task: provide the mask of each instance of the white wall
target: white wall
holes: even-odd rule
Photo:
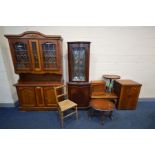
[[[9,77],[7,73],[8,73],[7,67],[7,63],[4,62],[5,58],[4,60],[5,55],[3,50],[2,49],[2,40],[1,42],[2,34],[2,29],[0,29],[0,106],[11,106],[11,103],[13,107],[13,103],[17,100],[17,96],[16,98],[13,98],[13,94],[16,94],[11,91],[12,90],[12,86],[10,84]]]
[[[155,98],[155,89],[154,84],[155,70],[153,69],[155,66],[155,27],[67,27],[63,26],[57,27],[31,27],[25,27],[3,27],[3,34],[19,34],[25,31],[37,31],[41,32],[45,34],[54,35],[61,35],[63,38],[63,42],[64,76],[64,80],[68,79],[67,64],[67,41],[91,41],[90,62],[90,80],[101,79],[103,74],[116,74],[120,75],[124,79],[131,79],[137,81],[143,85],[141,90],[140,97],[143,98]],[[8,73],[10,85],[12,89],[12,85],[18,78],[18,76],[14,74],[12,63],[9,51],[8,41],[3,37],[1,40],[3,47],[1,52],[4,52],[5,58],[11,62],[10,66],[5,64],[7,69],[12,70]],[[13,98],[17,98],[15,96],[14,89],[10,90],[13,94]]]

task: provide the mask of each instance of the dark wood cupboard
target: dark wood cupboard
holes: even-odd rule
[[[69,78],[68,87],[69,99],[70,99],[78,104],[78,108],[87,108],[89,105],[90,96],[90,92],[89,73],[89,68],[90,50],[90,42],[83,42],[77,41],[79,42],[68,42],[68,66]]]
[[[117,109],[121,110],[125,109],[123,110],[131,110],[136,109],[137,104],[140,91],[142,85],[137,82],[130,80],[125,80],[121,79],[123,80],[115,80],[114,83],[114,92],[117,94],[118,98],[116,106]]]
[[[19,75],[19,79],[16,85],[19,101],[19,108],[22,110],[35,110],[40,109],[42,110],[47,109],[52,109],[56,108],[56,104],[53,87],[63,84],[62,67],[62,40],[61,36],[51,35],[45,35],[39,32],[32,31],[28,31],[18,35],[5,35],[9,42],[10,49],[12,57],[15,73]]]
[[[81,108],[85,108],[89,107],[90,93],[90,84],[89,82],[81,83],[69,82],[68,85],[68,95],[70,99],[76,103],[78,103],[78,107]]]

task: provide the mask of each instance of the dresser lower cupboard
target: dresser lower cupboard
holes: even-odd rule
[[[55,101],[54,91],[53,87],[58,86],[62,83],[54,83],[56,84],[50,83],[46,84],[44,83],[26,84],[22,84],[18,83],[20,84],[15,84],[17,90],[19,101],[19,109],[22,110],[48,110],[57,108],[56,99]]]
[[[20,110],[43,110],[54,109],[57,107],[53,87],[63,84],[62,67],[62,40],[61,36],[53,35],[46,35],[39,32],[33,31],[28,31],[18,35],[4,35],[8,40],[10,48],[10,51],[12,58],[15,73],[19,75],[19,80],[14,86],[16,87],[19,101],[19,106]]]

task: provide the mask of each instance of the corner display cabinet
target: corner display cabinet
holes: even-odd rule
[[[76,103],[77,103],[79,108],[86,108],[89,106],[90,92],[89,73],[89,66],[90,48],[90,42],[68,42],[68,66],[69,76],[68,89],[68,93],[69,99],[70,99]]]
[[[17,90],[19,101],[19,108],[22,110],[45,110],[52,109],[56,108],[56,104],[53,87],[61,85],[63,83],[62,74],[62,57],[61,48],[62,40],[61,36],[47,35],[38,32],[32,31],[28,31],[18,35],[5,35],[9,42],[10,49],[13,62],[14,66],[15,73],[19,75],[19,79],[17,84],[15,84]]]

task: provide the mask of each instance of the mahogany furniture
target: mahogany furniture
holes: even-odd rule
[[[68,82],[68,93],[69,99],[73,101],[78,104],[78,108],[87,108],[89,107],[90,95],[90,83],[86,82],[82,83],[83,82],[78,83],[74,82]]]
[[[68,117],[72,115],[76,114],[76,118],[78,119],[78,117],[77,104],[68,99],[68,95],[66,86],[64,85],[60,85],[62,86],[54,87],[54,90],[56,98],[56,102],[58,106],[58,110],[61,118],[61,125],[63,129],[63,124],[64,118]],[[65,112],[68,112],[66,115]]]
[[[134,81],[130,80],[115,80],[114,83],[114,92],[117,94],[118,98],[116,106],[116,108],[120,110],[122,109],[127,110],[131,110],[136,109],[136,106],[137,104],[140,91],[142,85]]]
[[[70,99],[78,104],[78,108],[87,108],[89,105],[90,96],[90,92],[89,73],[89,66],[90,48],[90,42],[68,42],[68,70],[69,74],[68,91],[69,99]]]
[[[108,89],[107,90],[108,92],[112,92],[113,90],[113,80],[120,79],[120,76],[118,75],[109,75],[105,74],[104,76],[103,74],[103,78],[107,80],[109,80]]]
[[[117,98],[116,94],[115,94],[112,92],[106,92],[106,82],[102,80],[94,80],[96,81],[91,81],[91,94],[90,109],[88,111],[88,115],[90,116],[98,114],[101,116],[102,124],[104,123],[103,120],[104,122],[104,117],[107,116],[111,118],[112,118],[112,113],[115,107],[115,104],[114,103]]]
[[[91,99],[110,99],[116,101],[114,100],[118,99],[118,96],[113,92],[106,92],[106,82],[102,80],[94,80],[96,81],[91,81]]]
[[[115,106],[113,102],[109,100],[105,99],[91,99],[90,104],[91,109],[90,109],[88,114],[90,115],[88,116],[100,115],[101,117],[101,122],[103,126],[104,123],[104,118],[107,116],[111,118],[112,120],[112,115],[113,111],[115,108]]]
[[[19,80],[15,85],[17,90],[19,101],[19,108],[22,110],[43,110],[47,109],[47,110],[56,108],[57,106],[53,87],[63,84],[62,73],[62,53],[61,48],[62,40],[61,36],[47,35],[38,32],[32,31],[28,31],[18,35],[5,35],[9,42],[15,73],[19,75]]]

